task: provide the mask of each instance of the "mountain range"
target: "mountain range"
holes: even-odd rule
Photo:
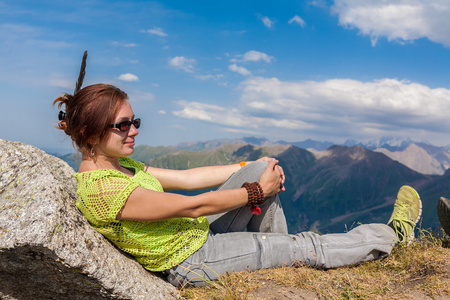
[[[437,175],[443,175],[450,166],[450,145],[441,147],[435,146],[423,141],[414,141],[409,138],[387,136],[376,139],[370,140],[363,142],[350,139],[339,145],[350,147],[360,146],[366,149],[382,153],[394,160],[395,160],[422,174]],[[222,145],[231,144],[248,144],[256,146],[270,146],[278,144],[283,145],[291,145],[302,148],[314,153],[323,151],[336,144],[326,141],[317,141],[310,139],[298,142],[289,142],[283,141],[271,142],[265,138],[246,137],[238,139],[220,139],[209,141],[182,143],[170,147],[182,150],[189,150],[193,151],[208,150],[214,149]]]
[[[132,157],[149,165],[166,168],[183,169],[201,166],[236,163],[243,160],[250,161],[265,155],[278,158],[287,176],[286,189],[281,195],[290,232],[297,232],[307,230],[315,230],[323,233],[330,232],[342,232],[362,223],[380,222],[386,223],[390,216],[398,189],[405,184],[413,186],[421,196],[423,204],[423,217],[420,227],[436,229],[440,227],[436,212],[436,206],[440,196],[450,197],[450,171],[447,171],[450,156],[445,147],[436,147],[425,143],[415,142],[391,144],[389,150],[372,143],[372,150],[366,145],[328,145],[324,142],[307,141],[296,143],[271,142],[265,139],[246,138],[241,139],[186,143],[169,147],[163,146],[156,147],[141,145],[136,147]],[[76,166],[73,156],[61,157]],[[177,192],[191,195],[197,192]]]

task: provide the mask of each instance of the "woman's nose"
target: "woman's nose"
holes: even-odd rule
[[[131,124],[130,130],[129,131],[129,135],[133,135],[132,136],[138,135],[139,131],[138,130],[134,125],[135,124]]]

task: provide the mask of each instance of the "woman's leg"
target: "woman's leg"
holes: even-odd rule
[[[169,271],[168,281],[177,286],[189,284],[197,286],[206,285],[210,281],[227,272],[264,269],[283,265],[304,264],[324,268],[332,268],[351,265],[380,258],[390,253],[393,246],[397,241],[396,234],[392,228],[383,224],[371,224],[360,226],[346,233],[321,235],[311,232],[306,232],[293,235],[274,233],[263,233],[239,232],[210,235],[202,248],[201,248],[182,263]]]
[[[218,234],[211,234],[203,246],[196,252],[179,265],[169,271],[168,281],[177,286],[187,283],[200,286],[228,272],[269,268],[284,264],[289,265],[300,263],[323,268],[332,268],[357,264],[382,257],[390,253],[395,243],[399,241],[405,243],[410,242],[412,232],[421,215],[422,207],[420,197],[414,189],[408,186],[403,186],[399,190],[392,215],[387,225],[381,224],[372,224],[362,225],[346,233],[321,235],[311,232],[306,232],[293,235],[278,233],[263,233],[241,232]]]
[[[210,224],[210,228],[213,233],[240,232],[246,230],[250,232],[270,232],[287,233],[287,224],[278,194],[265,200],[261,207],[261,215],[254,215],[250,212],[250,208],[246,206],[225,213],[209,216],[207,217]],[[233,175],[223,184],[217,190],[240,188],[244,182],[253,182],[258,181],[268,164],[266,161],[258,161],[246,165]]]

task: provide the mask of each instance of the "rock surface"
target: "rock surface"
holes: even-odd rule
[[[75,206],[76,196],[76,181],[73,176],[74,171],[63,161],[29,145],[0,139],[0,299],[173,299],[180,298],[177,290],[167,282],[144,269],[140,264],[117,249],[100,234],[93,229]]]

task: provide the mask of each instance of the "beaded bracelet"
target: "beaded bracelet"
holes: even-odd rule
[[[243,187],[247,190],[248,196],[248,201],[247,206],[250,206],[250,209],[253,214],[258,215],[261,213],[261,208],[258,206],[264,202],[264,193],[261,185],[257,182],[250,183],[246,182],[241,186]]]

